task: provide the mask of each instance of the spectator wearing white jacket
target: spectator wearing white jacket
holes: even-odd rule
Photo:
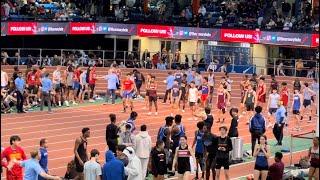
[[[152,145],[151,138],[147,131],[147,127],[146,125],[142,125],[140,128],[141,131],[136,135],[135,140],[135,149],[137,157],[140,159],[142,170],[142,175],[143,179],[145,179],[147,171],[148,164],[151,150],[152,149]]]
[[[126,179],[129,180],[143,180],[142,176],[142,172],[140,159],[136,156],[134,149],[131,147],[127,147],[123,152],[128,158],[128,164],[125,168],[125,173],[128,178]]]

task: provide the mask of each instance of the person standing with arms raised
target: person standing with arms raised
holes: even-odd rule
[[[74,149],[75,159],[74,157],[76,168],[76,170],[81,180],[85,179],[84,178],[83,173],[84,168],[84,164],[87,160],[88,162],[87,144],[87,138],[91,137],[90,136],[90,129],[86,127],[82,129],[82,135],[78,138],[76,139]]]

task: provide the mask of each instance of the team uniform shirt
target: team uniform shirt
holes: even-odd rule
[[[36,73],[36,83],[39,87],[41,84],[42,71],[40,70],[39,69]]]
[[[90,71],[89,76],[89,83],[90,85],[94,85],[96,82],[96,75],[97,77],[96,72],[94,69]]]
[[[258,99],[257,100],[262,103],[265,103],[266,101],[266,92],[265,85],[263,84],[261,85],[260,83],[258,86]],[[264,94],[261,93],[265,92],[264,93]]]
[[[270,101],[269,108],[272,108],[277,109],[278,107],[278,103],[280,99],[280,95],[276,93],[275,94],[271,94],[269,95],[270,97]]]
[[[39,163],[42,168],[45,172],[48,172],[48,152],[46,148],[40,148],[41,160],[40,158]]]
[[[179,84],[180,85],[182,81],[183,74],[181,73],[176,73],[175,76],[175,80],[177,80]]]
[[[157,87],[155,83],[154,82],[149,84],[149,88],[148,93],[149,91],[149,97],[157,97]]]
[[[214,87],[215,83],[215,78],[214,74],[210,75],[209,73],[208,78],[208,84],[210,88],[210,94],[214,93],[213,92]]]
[[[281,94],[281,98],[280,98],[283,103],[283,104],[286,108],[288,106],[289,98],[289,92],[287,87],[283,87],[285,88],[282,88],[280,94]]]
[[[189,102],[196,103],[198,100],[198,92],[197,88],[190,88],[189,91]]]
[[[172,86],[172,97],[175,98],[179,98],[180,94],[180,89],[179,85],[176,84]]]
[[[1,157],[2,163],[0,164],[4,167],[7,167],[8,163],[14,159],[18,161],[21,161],[26,160],[26,156],[23,149],[20,147],[15,148],[17,149],[13,149],[10,147],[12,146],[8,147],[1,153]],[[22,168],[20,165],[16,164],[14,164],[11,170],[6,172],[7,179],[21,178],[21,180],[23,176],[22,172]],[[3,159],[6,159],[6,162],[3,161]]]
[[[180,87],[181,93],[181,99],[185,99],[186,94],[186,90],[188,85],[186,80],[182,80]]]
[[[231,85],[233,81],[229,79],[226,80],[227,91],[230,92],[232,91],[232,86]]]
[[[37,73],[35,73],[31,71],[31,72],[28,73],[27,78],[27,83],[29,86],[33,86],[37,85]]]
[[[300,94],[294,94],[293,97],[293,107],[292,105],[293,114],[298,114],[301,107],[301,103]]]
[[[132,89],[132,85],[133,87],[134,83],[132,80],[124,80],[123,83],[123,89],[126,91],[131,91]]]
[[[56,69],[53,73],[53,84],[55,84],[56,85],[61,83],[61,72],[57,70]]]
[[[209,87],[206,85],[202,85],[201,88],[201,101],[204,102],[207,100],[209,93]]]
[[[226,108],[226,94],[224,90],[218,90],[217,95],[218,100],[217,107],[217,108],[221,110]]]

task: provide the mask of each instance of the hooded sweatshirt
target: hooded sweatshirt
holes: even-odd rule
[[[140,160],[136,155],[134,149],[131,147],[127,147],[123,152],[128,158],[129,162],[127,166],[125,168],[125,173],[128,177],[127,180],[142,180],[142,169]]]
[[[135,147],[136,153],[136,155],[140,158],[149,158],[152,147],[151,137],[149,135],[147,131],[141,131],[136,135],[135,142],[136,143],[134,147]]]
[[[124,166],[122,162],[120,160],[116,159],[114,155],[111,150],[108,150],[105,154],[106,163],[104,164],[103,169],[103,179],[106,180],[124,180]]]
[[[249,128],[250,132],[254,132],[257,131],[261,133],[263,133],[267,130],[265,129],[266,127],[266,123],[265,119],[260,113],[256,113],[251,119],[250,121]]]

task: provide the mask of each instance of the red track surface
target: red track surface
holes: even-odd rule
[[[30,150],[37,147],[41,138],[47,138],[49,142],[49,169],[51,174],[63,176],[65,172],[67,163],[73,158],[73,148],[75,139],[81,135],[81,129],[84,127],[90,127],[91,131],[91,136],[88,143],[88,152],[94,147],[103,152],[105,148],[105,127],[109,122],[108,113],[117,113],[118,122],[128,119],[129,113],[119,113],[123,105],[91,105],[84,107],[79,107],[60,109],[56,109],[52,115],[45,112],[35,112],[24,114],[15,114],[1,115],[1,136],[2,146],[9,146],[9,137],[14,134],[19,135],[22,139],[21,145],[29,155]],[[164,117],[170,114],[169,105],[164,105],[159,103],[159,116],[147,116],[147,110],[143,110],[144,103],[140,102],[134,102],[135,110],[139,115],[136,123],[138,128],[142,124],[147,124],[149,133],[152,137],[154,143],[159,127],[164,124]],[[231,167],[231,177],[235,178],[247,175],[253,173],[253,163],[247,163]],[[196,128],[196,121],[189,120],[190,113],[188,110],[183,114],[183,123],[186,127],[188,139],[188,143],[191,144],[193,140],[194,132]],[[250,134],[248,130],[248,126],[245,124],[249,117],[244,117],[240,119],[239,132],[240,136],[244,139],[244,143],[250,143]],[[305,124],[303,126],[303,131],[309,131],[315,129],[315,123]],[[297,159],[306,154],[306,152],[301,152],[294,155],[295,163]],[[213,129],[213,133],[218,133],[218,128],[220,124],[215,123]],[[273,139],[272,131],[268,128],[267,135],[269,139]],[[286,164],[289,162],[288,156],[284,157]],[[226,121],[225,125],[229,126],[230,118]],[[290,128],[294,127],[293,121],[291,120]],[[101,156],[100,162],[104,162],[104,156]]]

